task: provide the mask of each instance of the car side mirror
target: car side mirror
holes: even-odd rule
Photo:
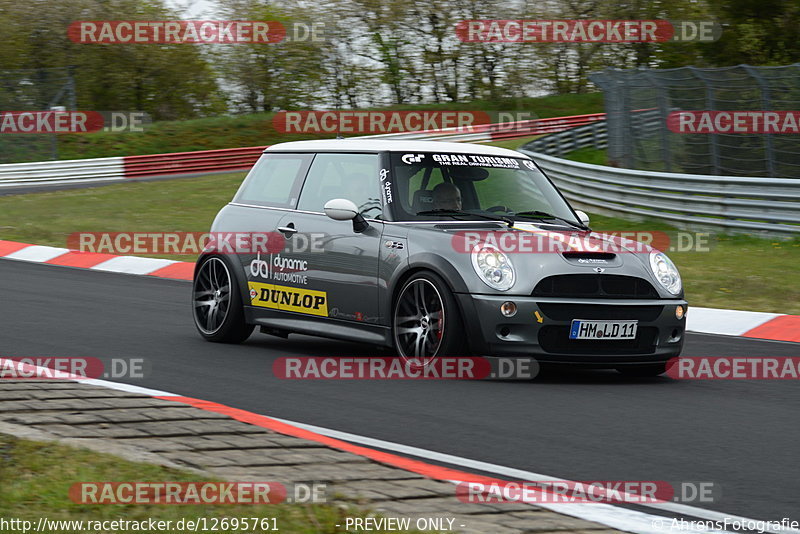
[[[584,212],[580,210],[575,210],[575,212],[579,220],[583,225],[588,226],[590,221],[590,219],[588,215]]]
[[[356,205],[351,200],[340,198],[332,199],[325,203],[324,208],[325,214],[331,219],[340,221],[353,220],[353,230],[357,233],[361,233],[369,227],[369,224],[360,213]]]

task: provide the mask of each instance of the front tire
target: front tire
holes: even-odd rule
[[[195,326],[202,337],[210,342],[233,343],[241,343],[249,337],[255,327],[246,323],[244,315],[242,298],[228,261],[220,256],[210,256],[204,260],[197,270],[193,283],[193,315]]]
[[[431,272],[418,272],[405,282],[396,300],[393,315],[393,336],[396,353],[405,360],[428,366],[436,357],[457,354],[463,349],[464,334],[458,306],[449,288],[441,277]]]

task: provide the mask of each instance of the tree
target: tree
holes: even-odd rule
[[[180,119],[215,114],[225,110],[225,97],[218,87],[212,67],[204,57],[199,45],[181,44],[168,45],[152,44],[84,44],[71,42],[66,35],[71,22],[83,20],[173,20],[179,17],[166,8],[160,0],[114,0],[107,2],[92,0],[76,0],[66,3],[55,0],[34,0],[28,4],[18,4],[9,0],[0,0],[0,21],[4,28],[14,28],[13,37],[0,42],[0,56],[3,68],[44,69],[54,67],[71,67],[75,79],[78,107],[89,110],[108,111],[145,111],[155,119]],[[35,17],[29,16],[32,9],[37,13]]]

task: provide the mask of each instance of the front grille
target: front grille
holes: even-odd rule
[[[628,340],[575,340],[569,339],[570,325],[549,325],[541,328],[538,335],[539,346],[546,352],[557,354],[582,354],[599,355],[612,354],[616,355],[633,354],[650,354],[654,352],[656,347],[655,343],[658,335],[658,329],[654,327],[638,327],[636,339]]]
[[[611,305],[546,303],[538,302],[538,307],[546,317],[556,321],[570,321],[574,319],[601,320],[638,320],[644,322],[653,322],[661,315],[664,307],[657,305],[651,306],[635,305],[631,306],[623,305]]]
[[[630,298],[653,299],[658,298],[658,294],[652,285],[644,279],[629,276],[617,275],[589,274],[573,274],[571,275],[557,275],[544,278],[536,286],[532,294],[536,297],[591,298]]]

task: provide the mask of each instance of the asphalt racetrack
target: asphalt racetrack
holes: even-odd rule
[[[190,284],[185,282],[0,260],[2,342],[0,357],[67,356],[146,359],[147,378],[121,381],[220,403],[262,414],[467,458],[573,480],[714,481],[722,490],[722,501],[695,506],[762,520],[800,519],[798,456],[800,449],[800,390],[793,380],[738,381],[678,381],[667,378],[627,379],[613,371],[548,372],[533,381],[281,380],[272,375],[272,362],[280,356],[367,356],[376,354],[372,346],[294,335],[288,340],[254,333],[244,345],[232,346],[204,342],[195,331],[190,314]],[[689,333],[684,356],[800,356],[798,344]]]

